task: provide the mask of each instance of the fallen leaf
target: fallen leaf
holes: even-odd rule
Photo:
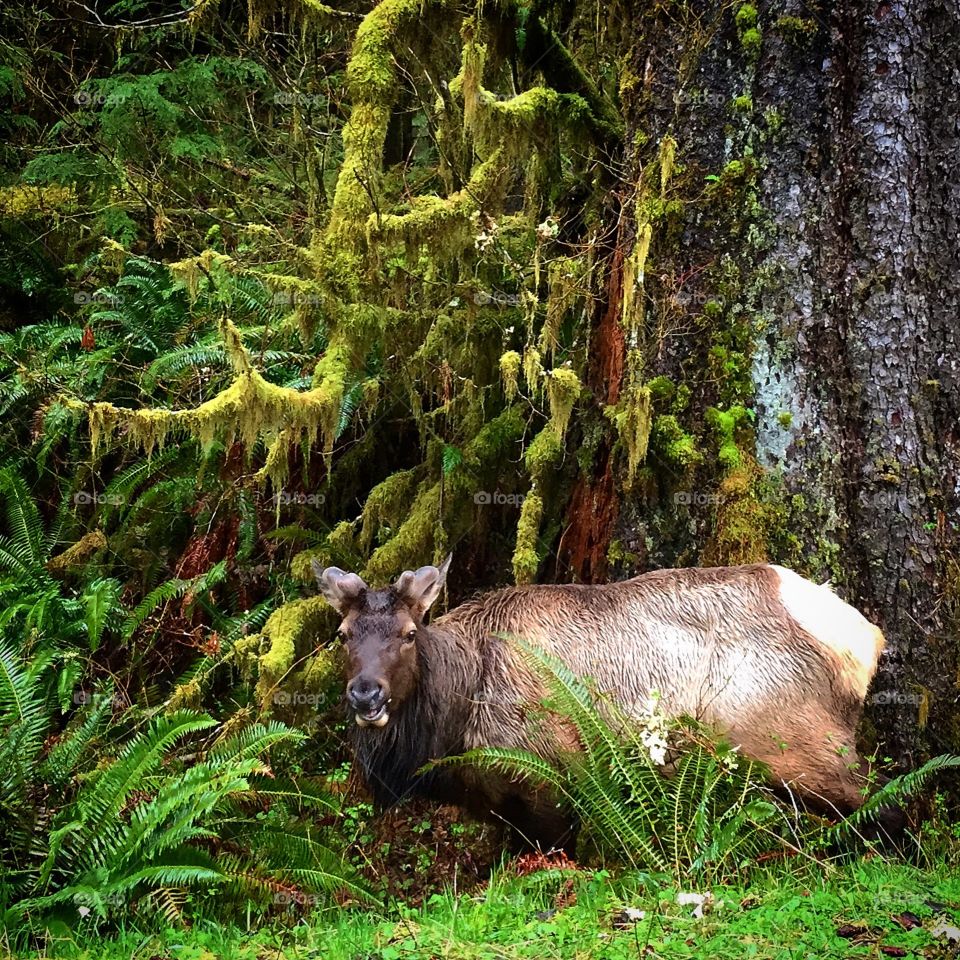
[[[905,930],[909,930],[921,926],[921,921],[916,915],[908,911],[905,911],[898,915],[895,915],[891,918]]]
[[[836,936],[846,939],[851,939],[865,935],[868,931],[867,927],[863,925],[847,924],[843,924],[835,929]]]
[[[879,948],[879,952],[887,956],[896,957],[905,957],[908,955],[908,951],[904,948],[898,946],[882,945]]]

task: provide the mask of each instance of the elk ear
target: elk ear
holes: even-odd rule
[[[360,594],[368,588],[365,583],[356,573],[348,573],[337,567],[322,568],[318,561],[314,560],[311,565],[317,580],[320,591],[330,605],[336,609],[341,615],[345,615],[351,604],[355,602]]]
[[[452,558],[450,553],[439,568],[434,566],[423,566],[415,572],[406,571],[400,575],[395,584],[395,588],[399,597],[403,600],[416,612],[423,615],[436,600],[444,588],[447,574]]]

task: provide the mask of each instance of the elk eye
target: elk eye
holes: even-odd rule
[[[403,638],[403,643],[407,644],[411,643],[416,639],[417,633],[416,628],[407,632]]]

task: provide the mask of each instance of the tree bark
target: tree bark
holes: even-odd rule
[[[687,204],[683,232],[653,248],[648,271],[677,274],[705,267],[700,298],[716,296],[717,263],[728,262],[746,279],[737,307],[752,318],[750,354],[756,459],[781,485],[791,533],[799,542],[808,574],[833,580],[837,591],[882,627],[889,642],[867,711],[884,750],[909,767],[931,752],[960,751],[958,600],[960,593],[960,262],[960,8],[955,0],[842,0],[820,8],[790,1],[757,3],[761,47],[754,60],[735,16],[701,3],[685,22],[652,12],[632,61],[640,82],[625,103],[637,173],[668,132],[678,141],[677,160],[691,170],[714,175],[733,159],[751,156],[757,161],[756,192],[763,212],[719,228],[694,200]],[[633,546],[642,566],[690,562],[691,524],[675,523],[667,539],[658,537],[672,508],[642,492],[625,496],[617,535]],[[701,326],[648,353],[651,374],[664,373],[692,386],[692,421],[721,397],[709,374]],[[711,522],[708,508],[691,546],[699,554]],[[775,543],[771,543],[770,560],[792,559]]]

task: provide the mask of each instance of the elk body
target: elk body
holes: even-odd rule
[[[530,722],[531,708],[543,698],[543,688],[511,644],[496,635],[514,634],[553,653],[577,674],[590,677],[628,710],[644,703],[655,689],[667,714],[695,716],[713,725],[746,755],[767,763],[774,777],[817,806],[850,811],[863,803],[854,734],[884,640],[882,632],[825,586],[817,585],[782,567],[769,565],[661,570],[609,585],[542,585],[501,589],[465,603],[425,626],[424,617],[444,586],[449,559],[441,566],[405,572],[387,589],[371,589],[356,575],[336,568],[316,569],[320,590],[340,613],[348,663],[347,703],[355,718],[350,738],[359,770],[380,806],[415,794],[466,806],[478,815],[503,819],[529,840],[545,847],[568,842],[570,825],[551,799],[533,787],[464,767],[438,768],[418,777],[417,771],[428,761],[482,747],[517,747],[548,755],[565,729]]]

